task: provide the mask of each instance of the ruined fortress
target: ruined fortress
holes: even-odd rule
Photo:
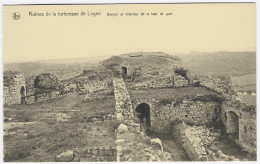
[[[102,72],[110,72],[102,79],[92,79],[87,76],[69,81],[60,81],[48,74],[40,75],[32,80],[31,84],[26,84],[25,78],[20,74],[7,78],[9,81],[4,87],[4,105],[35,103],[59,97],[68,93],[76,91],[86,95],[85,102],[89,99],[94,99],[112,92],[115,98],[115,107],[114,118],[118,123],[118,127],[115,132],[116,138],[116,147],[106,151],[114,152],[108,158],[114,157],[113,161],[143,161],[150,160],[143,157],[139,157],[142,153],[140,147],[144,150],[145,145],[135,146],[137,138],[146,138],[152,146],[157,144],[158,148],[149,151],[153,155],[162,160],[172,160],[172,158],[164,151],[160,141],[151,139],[146,135],[150,132],[163,133],[171,133],[174,139],[178,140],[183,146],[192,161],[238,160],[233,157],[227,156],[220,151],[212,148],[212,144],[219,135],[225,134],[243,149],[251,154],[256,154],[256,107],[247,104],[236,99],[234,95],[227,93],[224,89],[205,79],[200,81],[200,86],[206,94],[192,94],[188,93],[180,97],[171,95],[178,95],[176,88],[188,88],[195,83],[187,71],[181,65],[181,60],[177,57],[170,56],[161,52],[157,53],[141,53],[131,53],[113,57],[102,62],[98,69]],[[129,149],[134,150],[129,153]]]

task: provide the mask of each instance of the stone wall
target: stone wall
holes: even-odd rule
[[[183,146],[187,153],[189,157],[192,161],[206,161],[206,150],[202,148],[201,149],[200,151],[196,150],[199,148],[195,148],[191,142],[190,137],[189,139],[186,133],[187,126],[184,122],[179,124],[178,124],[174,126],[172,131],[173,133],[174,139],[175,139]]]
[[[115,147],[91,147],[89,148],[75,148],[73,151],[75,156],[73,162],[115,162],[116,160],[116,151]]]
[[[158,88],[164,88],[181,87],[186,87],[190,84],[188,84],[188,80],[181,76],[177,75],[176,76],[172,73],[167,72],[169,73],[168,74],[164,76],[155,76],[142,81],[143,82],[137,82],[133,84],[130,83],[129,86],[130,89],[141,89]]]
[[[116,143],[116,162],[125,161],[131,162],[134,161],[172,161],[171,155],[167,152],[164,152],[162,146],[160,139],[151,139],[142,132],[140,130],[140,124],[136,122],[134,118],[132,106],[130,98],[124,82],[122,78],[113,78],[114,94],[116,102],[115,111],[116,121],[119,125],[115,131],[116,139],[115,143]]]
[[[173,87],[173,78],[171,77],[158,77],[151,79],[151,80],[139,83],[132,85],[129,86],[130,89],[141,89],[158,88],[169,88]]]
[[[188,80],[186,78],[179,75],[178,76],[174,76],[174,87],[187,87],[188,85]]]
[[[231,86],[223,85],[221,81],[221,80],[214,78],[202,78],[204,79],[200,79],[200,84],[205,87],[215,91],[222,94],[226,99],[226,100],[222,105],[221,119],[226,129],[227,134],[229,134],[231,139],[232,139],[243,148],[247,151],[251,153],[255,153],[256,151],[256,106],[253,106],[248,104],[244,102],[235,95],[232,91]]]
[[[108,79],[100,80],[93,80],[81,79],[77,81],[77,88],[82,92],[88,93],[92,93],[102,91],[109,89],[113,88],[112,87],[112,79],[110,78],[106,78]]]
[[[178,142],[182,144],[188,155],[192,161],[239,161],[239,159],[238,159],[233,156],[227,156],[216,146],[215,141],[219,139],[217,138],[221,136],[220,130],[214,129],[209,129],[205,126],[190,126],[186,125],[184,122],[179,124],[174,125],[172,133],[173,133],[173,137],[178,140]]]
[[[204,87],[215,91],[221,94],[227,98],[228,98],[232,97],[231,92],[230,94],[231,88],[231,86],[225,85],[223,83],[220,79],[214,78],[201,78],[200,80],[199,78],[200,84],[200,85]]]
[[[22,102],[22,98],[20,97],[24,97],[26,94],[26,84],[24,76],[21,74],[16,74],[18,75],[13,75],[9,77],[7,77],[11,80],[7,82],[9,83],[4,85],[3,94],[3,101],[5,105],[21,104]]]
[[[188,85],[188,80],[181,76],[176,76],[176,77],[172,74],[173,75],[169,74],[166,76],[159,76],[155,77],[150,80],[144,82],[138,83],[132,86],[129,87],[132,89],[141,89],[158,88],[164,88],[181,87],[187,87]]]
[[[257,145],[256,139],[257,141],[256,132],[256,107],[253,106],[249,106],[245,104],[241,104],[241,102],[237,101],[226,101],[226,102],[222,104],[222,106],[221,119],[225,126],[227,134],[229,134],[231,138],[232,139],[243,148],[247,151],[251,153],[255,153],[256,151],[256,143]]]
[[[116,78],[114,79],[113,80],[114,91],[115,101],[115,112],[116,118],[118,121],[127,125],[134,126],[139,130],[138,128],[140,128],[139,125],[134,123],[134,118],[132,106],[129,94],[128,93],[127,89],[124,82],[122,78]]]
[[[189,124],[200,125],[205,125],[210,124],[215,122],[215,121],[219,116],[219,114],[221,110],[219,102],[209,101],[205,102],[197,100],[198,101],[186,99],[181,102],[176,102],[172,100],[150,100],[144,99],[142,100],[132,100],[133,108],[133,109],[137,109],[136,108],[139,104],[144,103],[148,104],[150,107],[151,126],[151,130],[161,133],[168,133],[171,127],[172,126],[170,126],[172,122],[180,121],[184,121]]]

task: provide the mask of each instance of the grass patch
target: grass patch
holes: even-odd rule
[[[114,129],[116,122],[113,120],[108,120],[97,122],[87,122],[87,118],[91,116],[113,114],[115,108],[114,105],[114,96],[108,96],[101,100],[95,100],[87,102],[83,102],[84,96],[73,93],[60,98],[34,104],[26,105],[18,105],[6,107],[4,109],[4,113],[5,117],[12,118],[12,120],[19,122],[24,122],[29,121],[35,123],[26,124],[21,128],[16,128],[14,127],[10,130],[18,132],[4,137],[4,161],[21,162],[53,162],[56,155],[66,150],[70,150],[74,148],[81,148],[97,146],[114,146],[115,142]],[[64,113],[70,117],[64,121],[58,121],[55,116],[59,113]]]

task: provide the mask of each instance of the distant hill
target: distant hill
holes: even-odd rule
[[[82,63],[95,64],[104,60],[109,57],[111,56],[89,56],[91,57],[81,58],[70,58],[60,59],[44,60],[39,60],[38,62],[43,63],[54,64],[52,63],[59,64],[69,64]]]
[[[79,59],[73,59],[49,60],[32,62],[12,63],[4,64],[4,71],[17,71],[22,73],[26,76],[37,75],[43,73],[52,73],[58,77],[68,73],[79,71],[83,69],[93,69],[97,67],[100,60],[99,58],[94,59],[94,58],[89,59],[87,58],[81,59],[83,58]]]
[[[215,52],[209,53],[203,52],[190,52],[192,53],[184,54],[173,54],[178,56],[182,59],[182,63],[184,67],[190,70],[191,74],[205,74],[229,74],[233,76],[240,76],[248,74],[256,74],[256,52]]]
[[[176,61],[176,63],[181,63],[182,60],[182,65],[186,68],[190,70],[191,74],[195,75],[204,74],[229,74],[233,76],[242,76],[248,74],[256,74],[256,52],[214,52],[210,53],[202,52],[193,52],[186,54],[177,54],[169,55],[165,53],[161,52],[139,52],[137,53],[129,53],[111,57],[110,59],[105,59],[109,57],[103,56],[81,58],[67,59],[45,60],[32,62],[16,63],[12,63],[4,64],[4,70],[17,71],[22,73],[26,75],[35,75],[47,72],[57,74],[58,77],[63,74],[82,70],[83,69],[95,69],[99,62],[102,64],[108,65],[112,63],[119,63],[123,61],[126,61],[135,65],[148,68],[149,69],[166,69],[169,60]]]

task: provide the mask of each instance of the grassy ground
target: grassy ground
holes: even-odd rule
[[[215,92],[214,92],[202,87],[186,87],[182,88],[168,88],[158,89],[140,90],[128,90],[131,97],[131,99],[140,99],[144,98],[151,99],[181,99],[186,96],[194,96],[198,95],[202,96],[205,95],[219,95]]]
[[[76,92],[72,94],[68,95],[61,98],[44,102],[28,105],[18,105],[10,107],[4,107],[4,117],[13,119],[4,122],[4,161],[25,161],[23,162],[32,161],[54,161],[54,157],[63,151],[75,148],[80,148],[98,146],[113,146],[115,140],[114,131],[115,121],[111,120],[95,122],[88,122],[88,117],[99,115],[113,114],[114,110],[114,96],[109,96],[104,99],[87,102],[83,103],[83,95],[79,96]]]

